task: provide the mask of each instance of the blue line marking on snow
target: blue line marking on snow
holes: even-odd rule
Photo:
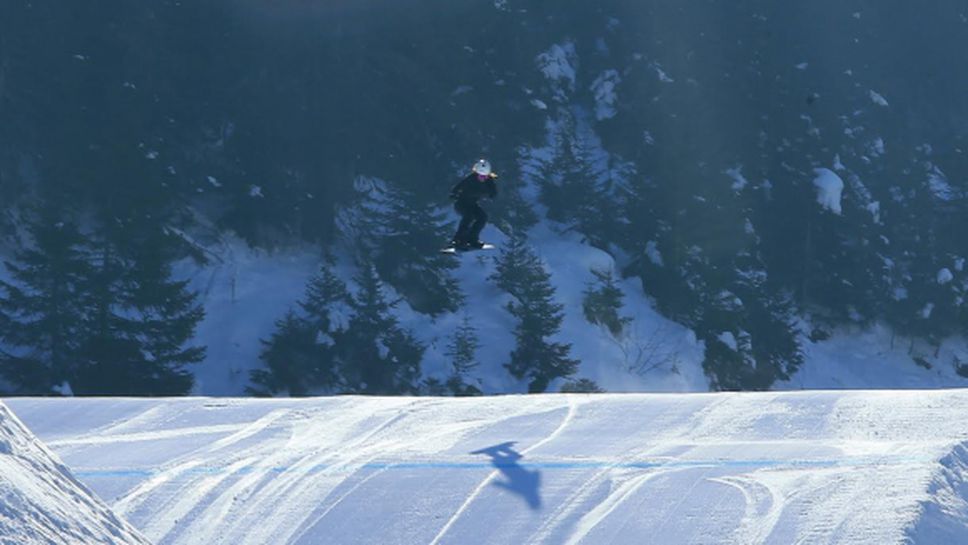
[[[537,470],[586,470],[615,469],[702,468],[795,469],[867,467],[882,466],[911,465],[937,462],[935,458],[913,457],[863,457],[861,458],[808,460],[738,459],[690,460],[651,460],[614,462],[590,460],[566,461],[521,461],[513,463],[428,461],[348,463],[319,464],[307,467],[295,468],[291,466],[248,466],[233,470],[223,466],[201,466],[178,471],[177,475],[205,475],[271,473],[277,474],[299,472],[308,474],[324,472],[336,472],[414,470],[487,470],[517,468]],[[160,474],[163,470],[153,469],[80,469],[72,473],[79,478],[147,478]]]

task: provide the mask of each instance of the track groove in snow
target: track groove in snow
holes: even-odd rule
[[[516,396],[473,399],[333,398],[290,400],[170,400],[16,399],[8,403],[42,439],[47,439],[81,478],[158,545],[307,545],[321,542],[435,544],[473,543],[596,544],[649,541],[673,544],[861,544],[956,543],[968,536],[968,432],[968,391],[851,392],[845,391],[741,394]],[[65,413],[79,415],[68,429],[55,417]]]
[[[453,516],[444,525],[430,543],[430,545],[436,545],[440,542],[457,520],[461,517],[468,507],[481,493],[487,486],[492,484],[495,479],[501,474],[501,470],[497,469],[489,474],[468,497]],[[560,424],[551,434],[532,446],[525,450],[522,454],[525,454],[547,443],[555,438],[568,424],[574,416],[576,407],[574,399],[569,399],[568,406],[568,411]]]

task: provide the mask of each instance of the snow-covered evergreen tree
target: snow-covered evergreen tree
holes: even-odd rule
[[[892,326],[895,334],[905,339],[908,350],[921,359],[935,355],[943,339],[964,329],[966,318],[964,266],[964,228],[968,223],[962,208],[967,201],[964,191],[934,163],[937,159],[930,145],[917,146],[911,159],[898,168],[901,172],[897,185],[891,187],[891,198],[885,200],[885,212],[893,219],[885,230],[884,239],[890,242],[882,258],[884,265],[882,273],[889,285],[881,305],[886,322]],[[926,349],[914,350],[919,341],[927,343]]]
[[[575,226],[579,224],[579,210],[584,203],[592,182],[584,178],[583,173],[580,143],[576,134],[576,122],[573,113],[564,108],[559,108],[556,119],[546,124],[550,142],[548,147],[542,150],[546,156],[540,161],[541,171],[537,178],[541,191],[541,201],[547,208],[548,218],[566,225]]]
[[[706,342],[704,368],[715,388],[725,390],[766,390],[776,381],[788,379],[799,367],[804,360],[798,337],[799,331],[796,325],[796,308],[786,294],[773,292],[761,263],[745,254],[738,257],[734,277],[728,287],[712,295],[711,300],[704,304],[702,317],[697,325],[697,334]]]
[[[619,314],[623,305],[624,294],[618,285],[612,269],[601,270],[592,268],[591,273],[595,276],[595,281],[588,284],[583,294],[583,311],[586,318],[589,322],[606,327],[613,336],[619,337],[631,319]]]
[[[545,391],[552,380],[572,375],[577,369],[579,362],[569,357],[571,345],[549,339],[559,332],[563,317],[563,305],[555,301],[555,289],[550,280],[550,275],[541,261],[529,247],[523,235],[514,233],[499,257],[493,278],[498,286],[513,296],[506,309],[519,321],[515,331],[516,345],[509,362],[505,366],[514,377],[528,380],[528,391],[535,393]]]
[[[580,108],[569,109],[559,108],[556,118],[546,124],[549,141],[547,147],[531,152],[539,157],[529,157],[526,161],[541,190],[541,203],[546,205],[548,218],[585,235],[595,246],[607,249],[610,242],[619,240],[629,221],[627,217],[628,205],[635,197],[629,178],[634,170],[630,162],[620,160],[605,149],[590,125],[587,114]]]
[[[388,182],[373,178],[360,178],[355,182],[360,202],[354,207],[344,210],[341,224],[350,245],[374,264],[379,274],[402,295],[415,310],[432,315],[457,310],[464,297],[451,272],[458,265],[453,259],[438,252],[453,234],[446,222],[444,214],[433,201],[420,200],[413,192],[404,190]]]
[[[372,263],[362,262],[356,279],[357,289],[351,300],[352,315],[345,334],[345,350],[340,350],[347,363],[345,374],[347,390],[353,392],[387,395],[414,393],[418,392],[421,361],[425,347],[418,342],[410,332],[403,329],[391,311],[397,302],[388,300],[382,281]]]
[[[452,365],[452,373],[445,383],[447,390],[454,395],[481,395],[480,389],[473,385],[467,383],[467,374],[479,365],[477,357],[477,351],[481,346],[478,335],[469,315],[465,313],[461,322],[447,346],[445,354],[450,358]]]
[[[299,302],[301,314],[291,310],[281,319],[276,322],[276,330],[268,340],[263,340],[264,348],[260,356],[267,368],[253,371],[251,378],[254,384],[250,391],[259,395],[269,395],[284,393],[294,396],[339,392],[344,386],[343,376],[346,371],[345,367],[353,364],[341,358],[341,351],[346,349],[345,336],[351,299],[345,284],[332,272],[331,265],[324,265],[320,272],[308,282],[304,300]]]
[[[319,348],[316,330],[309,321],[290,310],[285,316],[275,322],[276,329],[268,340],[263,340],[263,348],[260,357],[267,368],[253,370],[251,374],[252,385],[247,389],[251,394],[263,396],[284,393],[295,397],[310,395],[313,391],[313,387],[326,380],[318,372],[320,367]]]

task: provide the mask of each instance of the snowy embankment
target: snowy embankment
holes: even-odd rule
[[[109,545],[148,544],[147,540],[129,525],[120,519],[94,495],[72,477],[68,469],[4,406],[0,403],[0,544],[5,545],[89,545],[102,544]],[[63,418],[63,414],[51,413],[52,418]]]
[[[735,394],[535,395],[467,399],[338,397],[295,400],[213,399],[11,399],[6,402],[95,491],[156,544],[215,545],[397,543],[410,544],[519,543],[590,544],[648,542],[668,544],[834,543],[839,544],[968,543],[968,427],[968,391],[814,392]]]

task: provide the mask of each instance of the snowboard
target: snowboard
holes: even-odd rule
[[[464,248],[460,249],[453,247],[447,247],[440,249],[441,253],[450,254],[458,254],[460,253],[494,249],[496,247],[492,244],[485,243],[482,247],[478,248]]]

